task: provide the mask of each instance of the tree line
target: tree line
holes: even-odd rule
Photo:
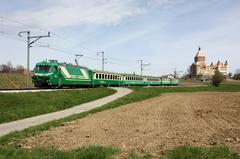
[[[240,73],[235,73],[232,78],[235,80],[240,80]]]
[[[9,61],[5,64],[1,64],[0,67],[0,73],[19,73],[24,74],[25,70],[24,66],[20,65],[13,66],[13,64]]]

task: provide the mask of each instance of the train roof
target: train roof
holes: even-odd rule
[[[161,77],[153,76],[149,76],[136,74],[132,73],[134,74],[126,73],[119,73],[106,71],[94,70],[92,71],[98,73],[113,74],[117,75],[130,76],[139,77],[154,78],[159,78]]]
[[[61,63],[56,60],[48,60],[40,62],[39,62],[35,65],[57,65],[67,67],[72,67],[77,68],[88,69],[89,71],[89,68],[82,66],[75,65],[70,63],[63,62]]]

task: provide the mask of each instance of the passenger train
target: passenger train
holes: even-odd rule
[[[35,87],[43,87],[52,88],[56,87],[60,88],[65,87],[87,87],[108,86],[179,86],[179,79],[173,79],[165,78],[150,76],[144,76],[133,74],[118,73],[93,70],[88,68],[76,65],[64,63],[60,63],[56,60],[50,60],[48,61],[38,62],[35,67],[33,73],[32,78],[33,84],[34,82]]]

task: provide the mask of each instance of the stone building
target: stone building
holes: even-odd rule
[[[204,52],[202,51],[201,50],[200,46],[197,52],[195,57],[194,58],[194,62],[190,67],[190,73],[192,78],[194,78],[198,76],[206,76],[210,77],[215,74],[215,70],[217,70],[223,74],[223,75],[227,76],[228,66],[228,64],[226,60],[225,63],[223,63],[219,61],[215,64],[211,63],[210,65],[206,63],[205,58]]]

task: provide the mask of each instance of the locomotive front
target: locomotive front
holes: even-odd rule
[[[43,61],[45,62],[40,62],[36,64],[32,77],[32,82],[33,82],[35,87],[49,87],[57,85],[58,78],[59,74],[58,73],[59,71],[57,62],[53,61]]]

